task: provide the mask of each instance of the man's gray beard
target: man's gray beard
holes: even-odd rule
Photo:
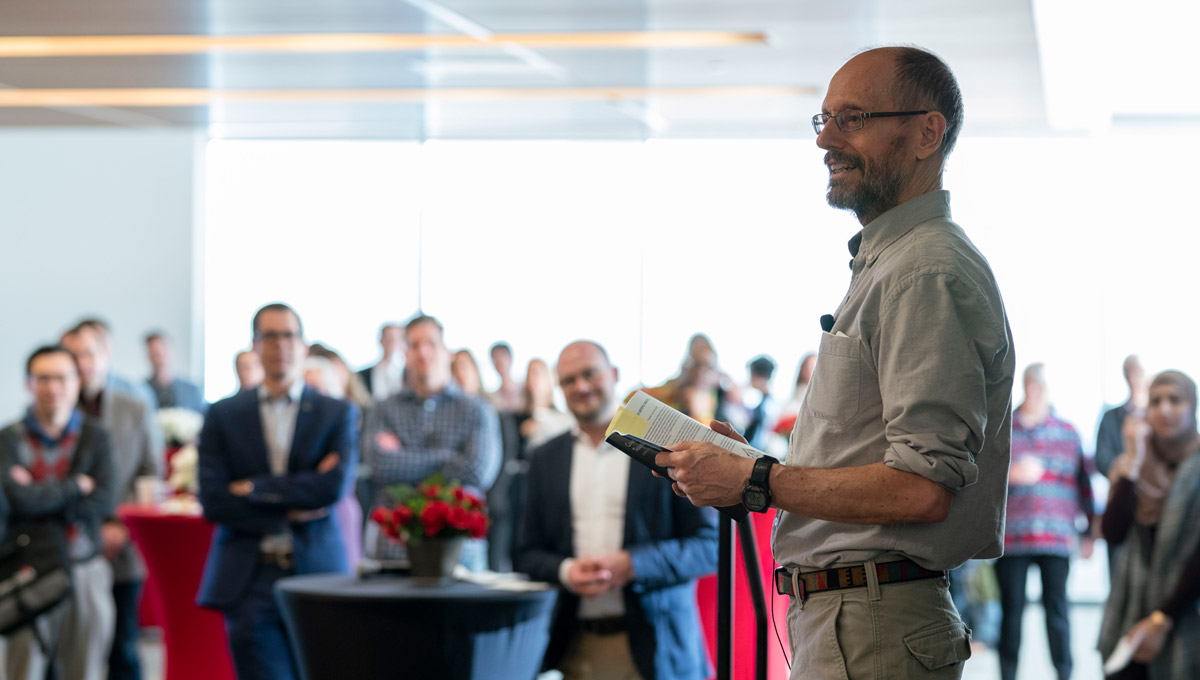
[[[827,193],[827,201],[831,207],[850,211],[860,218],[869,215],[878,216],[898,205],[902,183],[900,177],[895,173],[888,172],[890,168],[879,168],[886,173],[886,177],[865,176],[852,191],[836,189],[831,183]]]
[[[860,160],[857,164],[863,177],[853,191],[842,191],[839,196],[831,178],[826,200],[832,207],[853,212],[860,220],[864,217],[877,217],[900,204],[899,198],[903,184],[896,162],[898,155],[902,152],[904,140],[896,137],[892,144],[892,148],[871,173],[865,173]]]

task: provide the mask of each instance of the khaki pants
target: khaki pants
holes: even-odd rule
[[[102,680],[105,676],[115,623],[115,610],[112,594],[112,573],[110,565],[102,556],[72,566],[73,588],[71,596],[56,608],[38,618],[34,624],[50,650],[56,650],[61,680]],[[9,636],[4,654],[4,664],[8,680],[43,680],[50,659],[43,651],[30,627],[25,627]]]
[[[607,635],[579,632],[571,642],[561,666],[565,680],[641,680],[630,650],[628,634],[624,632]]]
[[[792,650],[792,679],[850,680],[961,679],[965,660],[970,657],[970,633],[954,608],[946,580],[941,578],[882,585],[878,584],[874,562],[866,562],[867,587],[813,593],[802,603],[793,597],[788,608],[788,626]]]

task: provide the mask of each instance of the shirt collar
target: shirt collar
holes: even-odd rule
[[[854,262],[863,261],[867,266],[871,266],[883,251],[894,242],[908,233],[917,225],[932,219],[941,218],[950,219],[949,192],[944,190],[936,190],[916,197],[893,208],[869,223],[848,242],[848,248],[854,260],[851,264],[853,269]]]
[[[24,423],[26,430],[36,436],[43,445],[49,447],[57,447],[66,437],[77,435],[82,426],[83,416],[78,409],[73,410],[66,426],[58,438],[52,438],[43,430],[34,413],[34,409],[31,405],[26,412]]]
[[[456,398],[464,395],[461,388],[452,378],[442,390],[426,398],[431,399],[439,400],[443,398]],[[406,380],[398,395],[407,400],[416,401],[424,401],[412,388]]]
[[[305,385],[304,380],[295,380],[283,397],[289,403],[296,403],[300,401]],[[260,385],[257,389],[258,401],[268,403],[273,400],[265,385]]]

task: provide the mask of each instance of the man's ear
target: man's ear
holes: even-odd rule
[[[940,149],[944,139],[947,123],[943,113],[932,111],[920,117],[918,145],[916,151],[916,155],[919,160],[925,160],[930,157]]]

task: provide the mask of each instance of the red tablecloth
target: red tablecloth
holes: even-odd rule
[[[771,549],[771,531],[776,511],[772,509],[763,514],[751,513],[758,550],[765,595],[774,608],[774,626],[771,621],[771,607],[768,608],[768,678],[772,680],[787,679],[789,672],[783,650],[776,638],[775,627],[785,649],[788,645],[787,616],[788,597],[775,594],[772,575],[775,566]],[[739,539],[735,533],[734,544],[736,550],[734,600],[733,674],[734,680],[753,680],[755,659],[755,616],[748,583],[745,577]],[[711,661],[715,667],[717,616],[717,583],[714,575],[699,579],[697,586],[697,603]]]
[[[118,515],[125,521],[133,540],[141,551],[151,576],[147,583],[148,597],[156,599],[161,608],[166,660],[165,680],[235,680],[222,616],[214,611],[197,607],[195,600],[214,527],[198,516],[167,515],[156,509],[138,506],[119,506]]]

